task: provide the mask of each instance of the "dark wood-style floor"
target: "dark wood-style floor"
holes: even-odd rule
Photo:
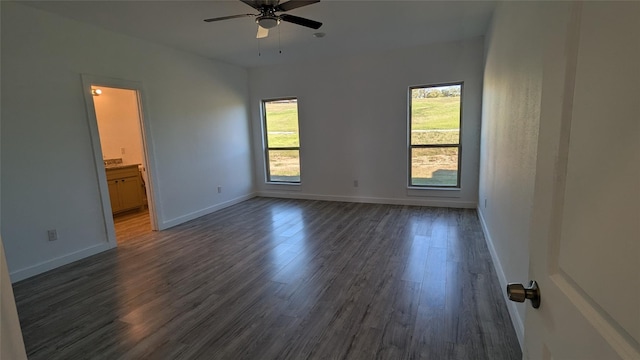
[[[120,214],[114,216],[114,221],[116,237],[118,245],[121,245],[125,242],[134,241],[151,232],[151,222],[148,208],[143,210],[136,210]]]
[[[475,211],[420,207],[256,198],[164,231],[148,233],[111,250],[13,285],[29,359],[438,359],[521,359],[521,355]]]

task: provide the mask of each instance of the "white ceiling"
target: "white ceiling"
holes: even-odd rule
[[[202,21],[206,18],[257,12],[238,0],[208,1],[28,1],[28,5],[81,21],[91,23],[104,28],[244,67],[256,67],[274,64],[282,64],[312,59],[378,51],[475,37],[483,35],[489,23],[495,2],[483,1],[427,1],[423,0],[405,1],[383,1],[361,0],[357,1],[323,0],[319,3],[292,10],[287,13],[323,22],[319,31],[284,22],[277,28],[272,29],[268,38],[259,41],[255,38],[257,27],[253,18],[248,17],[208,23]],[[316,32],[326,32],[325,38],[315,38],[311,35]]]

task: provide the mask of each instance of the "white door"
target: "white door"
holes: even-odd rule
[[[528,306],[525,324],[525,359],[640,359],[640,2],[586,2],[567,6],[568,11],[565,32],[553,36],[566,37],[556,49],[547,49],[541,106],[540,128],[530,250],[530,277],[538,282],[541,293],[541,305],[538,310]]]

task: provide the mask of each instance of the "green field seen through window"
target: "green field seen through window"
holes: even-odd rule
[[[461,101],[461,85],[415,88],[411,90],[410,137],[411,152],[410,156],[411,166],[411,175],[410,184],[414,186],[457,186],[459,173],[459,156]],[[443,147],[432,148],[413,147],[417,145],[438,145]]]
[[[266,132],[268,148],[298,148],[300,145],[299,139],[298,118],[297,100],[265,101],[264,106],[266,125]],[[269,181],[284,182],[300,182],[300,161],[298,149],[288,149],[286,150],[268,150]]]
[[[281,101],[277,102],[269,102],[265,103],[265,110],[267,122],[267,134],[269,147],[299,147],[298,111],[296,101]]]

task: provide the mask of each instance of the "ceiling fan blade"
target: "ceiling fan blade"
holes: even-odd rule
[[[320,2],[320,0],[290,0],[290,1],[283,3],[279,5],[274,8],[275,11],[280,11],[285,12],[290,10]]]
[[[239,14],[241,15],[236,15],[228,16],[213,18],[206,19],[203,21],[207,22],[211,22],[224,20],[238,18],[253,16],[257,16],[253,14]]]
[[[252,0],[239,0],[242,2],[248,5],[257,10],[259,10],[261,5],[258,1]]]
[[[307,27],[314,29],[319,29],[322,25],[322,23],[308,19],[292,15],[284,14],[283,14],[278,17],[283,21],[284,21]]]
[[[269,33],[269,29],[264,28],[259,25],[258,24],[258,28],[256,38],[258,39],[265,38],[267,37]]]

